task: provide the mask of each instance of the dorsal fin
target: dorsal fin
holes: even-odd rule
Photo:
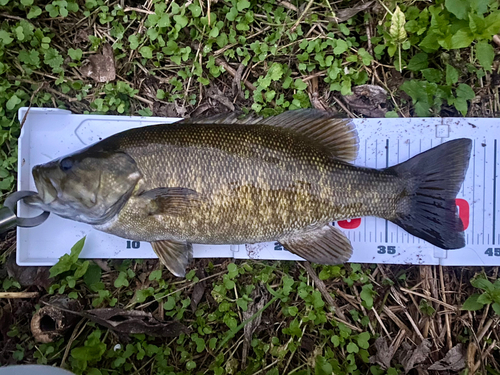
[[[357,158],[359,140],[355,128],[350,119],[344,119],[336,118],[329,112],[313,109],[302,109],[285,112],[279,115],[266,118],[258,117],[254,115],[243,117],[237,113],[226,113],[207,118],[185,120],[186,123],[202,123],[207,124],[211,123],[230,124],[259,124],[276,126],[288,129],[303,135],[319,143],[329,151],[333,157],[340,159],[347,162],[352,162]]]

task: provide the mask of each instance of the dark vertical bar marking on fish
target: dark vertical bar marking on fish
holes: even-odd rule
[[[385,148],[386,150],[386,168],[390,167],[389,166],[389,139],[387,139]],[[385,243],[388,243],[388,221],[386,218],[385,223]]]
[[[492,239],[493,245],[495,245],[496,213],[496,185],[497,171],[496,167],[497,163],[497,139],[495,139],[494,142],[494,159],[493,180],[493,226]]]
[[[475,167],[476,163],[475,156],[476,151],[475,148],[476,142],[477,141],[473,140],[473,154],[472,158],[473,166],[473,182],[472,187],[473,191],[472,202],[471,201],[472,207],[472,244],[474,244],[474,240],[475,218],[475,184],[475,175],[476,175],[475,171]]]

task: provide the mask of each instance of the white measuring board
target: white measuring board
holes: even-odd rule
[[[413,236],[397,226],[383,219],[368,217],[333,223],[343,231],[352,242],[354,250],[350,262],[363,263],[450,265],[500,265],[500,228],[496,219],[499,215],[499,196],[500,146],[496,144],[500,134],[500,119],[468,118],[412,118],[408,119],[352,119],[359,133],[360,147],[356,165],[378,168],[383,168],[402,162],[415,155],[449,140],[464,137],[473,139],[472,156],[465,181],[457,199],[457,205],[466,230],[466,247],[458,250],[443,250]],[[31,108],[23,127],[19,141],[18,190],[36,190],[31,174],[31,167],[78,150],[120,131],[135,127],[179,121],[179,118],[137,117],[93,115],[76,115],[64,110],[39,108]],[[28,229],[18,228],[17,261],[19,265],[52,265],[80,238],[88,236],[81,257],[86,258],[126,258],[135,259],[156,257],[149,243],[130,241],[94,230],[91,226],[51,215],[47,221],[38,227]],[[277,243],[261,243],[257,244],[216,246],[208,245],[194,245],[194,257],[231,257],[242,259],[300,260],[301,258],[285,250]],[[18,209],[21,216],[34,216],[37,211],[20,202]],[[20,108],[19,119],[24,118],[27,108]]]

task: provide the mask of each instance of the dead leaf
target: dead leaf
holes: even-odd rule
[[[406,374],[417,365],[425,361],[429,355],[432,345],[429,340],[423,340],[416,348],[412,350],[412,348],[408,343],[404,342],[402,344],[402,348],[400,348],[399,358],[400,362],[403,366]]]
[[[102,53],[91,55],[88,59],[87,64],[81,67],[80,70],[83,76],[89,77],[93,79],[98,82],[108,82],[112,81],[116,78],[115,63],[114,55],[112,46],[108,43],[102,46]]]
[[[156,100],[153,104],[153,110],[152,108],[153,114],[154,116],[163,117],[179,117],[177,112],[175,108],[175,104],[171,103],[163,104],[157,101]]]
[[[159,337],[176,337],[182,333],[189,333],[189,329],[182,324],[176,321],[162,322],[154,318],[152,314],[141,311],[133,310],[125,310],[117,308],[104,308],[84,311],[81,315],[96,323],[108,328],[118,333],[127,334],[144,334]]]
[[[379,86],[366,84],[354,87],[352,90],[354,94],[343,96],[345,101],[351,108],[368,117],[384,117],[387,111],[386,107],[387,103],[387,96],[388,94],[386,90]]]
[[[269,293],[263,285],[259,285],[258,287],[254,289],[250,296],[252,302],[248,304],[247,310],[242,313],[244,321],[250,318],[256,314],[260,310],[261,310],[268,301],[269,297]],[[253,334],[260,325],[262,320],[262,314],[260,314],[245,325],[244,330],[244,337],[242,358],[242,362],[243,366],[245,366],[248,353]]]
[[[465,360],[463,348],[462,344],[458,344],[451,348],[448,352],[444,358],[436,362],[427,369],[429,370],[443,371],[445,370],[457,372],[465,368]]]
[[[204,281],[200,281],[194,286],[193,291],[191,298],[191,308],[193,312],[195,312],[199,303],[203,297],[205,293],[206,282]],[[200,280],[205,278],[205,273],[202,267],[198,267],[196,273],[196,275]],[[201,259],[200,263],[204,261],[202,260]]]
[[[336,12],[336,21],[339,23],[344,22],[355,16],[358,13],[363,11],[367,9],[373,5],[374,1],[367,1],[369,2],[355,6],[355,7],[343,9]]]
[[[9,276],[15,279],[23,287],[37,286],[47,290],[51,284],[50,273],[49,271],[50,267],[22,267],[17,265],[15,257],[15,253],[8,258],[6,265],[7,272]]]
[[[234,112],[235,108],[233,104],[216,85],[212,85],[207,89],[206,93],[208,97],[217,101],[226,107],[232,112]]]
[[[391,367],[391,361],[395,353],[395,348],[389,347],[385,338],[379,337],[375,342],[376,354],[370,357],[370,363],[378,364],[384,369]]]

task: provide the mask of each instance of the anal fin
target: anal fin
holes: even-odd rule
[[[151,242],[153,249],[160,260],[175,276],[181,277],[185,277],[185,269],[192,257],[192,244],[187,242],[183,242],[168,240],[159,241]]]
[[[338,229],[332,226],[326,225],[325,226],[297,234],[291,237],[278,240],[287,250],[313,263],[324,264],[328,265],[345,263],[352,256],[352,246],[348,238]]]

